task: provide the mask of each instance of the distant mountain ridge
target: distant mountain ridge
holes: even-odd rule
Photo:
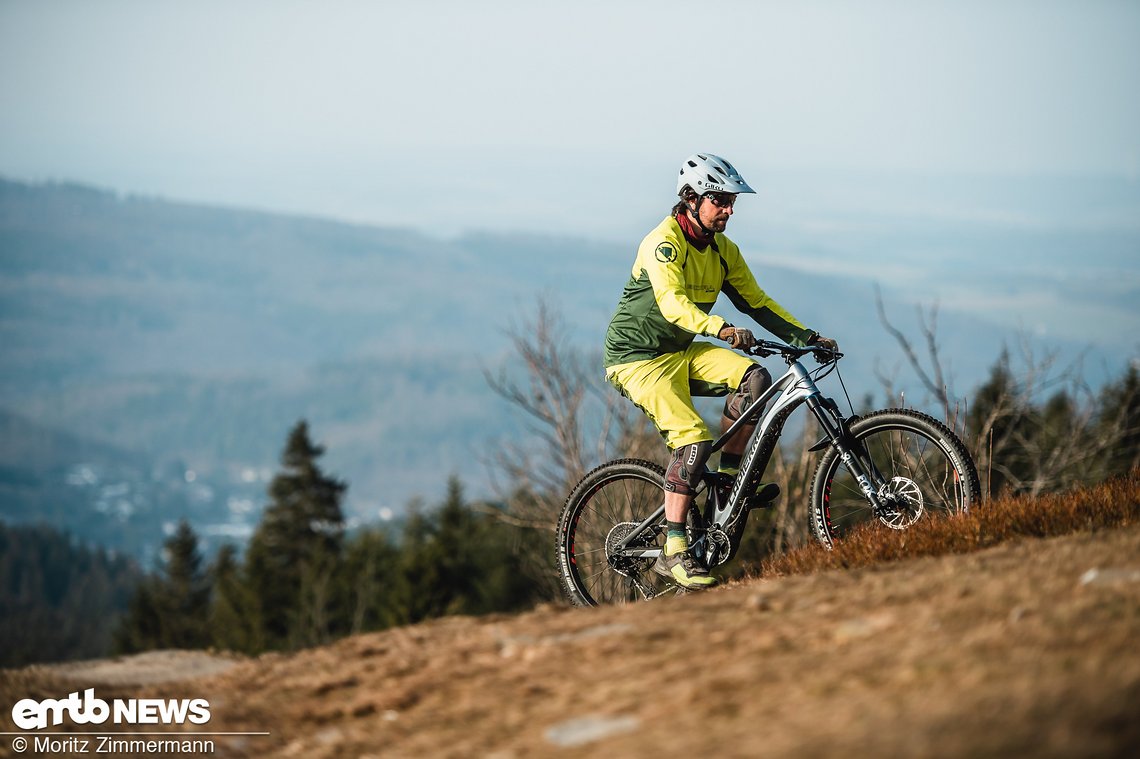
[[[519,418],[488,389],[482,372],[511,366],[508,330],[532,317],[537,297],[552,300],[565,322],[567,344],[595,352],[631,265],[636,239],[625,247],[579,239],[479,232],[443,240],[410,230],[373,228],[314,219],[174,203],[65,184],[32,185],[0,180],[0,392],[0,407],[25,421],[146,460],[150,469],[194,481],[188,509],[210,515],[219,536],[241,534],[263,504],[264,473],[273,469],[287,430],[299,418],[308,418],[315,438],[328,447],[327,469],[349,481],[349,514],[373,520],[381,509],[400,510],[413,497],[437,498],[449,474],[460,474],[476,497],[490,493],[481,451],[498,439],[525,434]],[[876,319],[870,280],[798,271],[752,262],[763,287],[803,320],[839,338],[846,352],[843,370],[853,396],[880,392],[872,367],[890,368],[900,357]],[[983,376],[1011,331],[958,315],[944,313],[939,323],[944,355],[965,391]],[[29,428],[4,424],[2,472],[17,479],[30,469],[14,452]],[[60,446],[45,453],[37,471],[63,472],[82,463]],[[901,327],[913,327],[913,311],[887,288],[887,306]],[[716,311],[732,316],[724,298]]]

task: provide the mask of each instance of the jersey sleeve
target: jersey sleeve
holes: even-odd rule
[[[753,274],[734,243],[726,241],[721,255],[725,263],[726,275],[722,289],[736,308],[753,319],[763,328],[791,345],[805,346],[816,336],[816,332],[807,328],[771,297],[758,285]]]
[[[673,325],[697,335],[717,336],[726,323],[722,317],[709,314],[705,311],[711,308],[714,303],[705,304],[706,310],[702,310],[690,297],[687,291],[684,273],[684,258],[687,248],[682,242],[666,237],[651,236],[643,242],[638,255],[638,261],[650,281],[656,303],[662,316]]]

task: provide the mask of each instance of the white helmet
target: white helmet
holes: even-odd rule
[[[679,175],[677,187],[677,195],[681,196],[685,186],[689,186],[699,195],[703,195],[707,192],[740,193],[756,193],[745,181],[739,173],[728,161],[713,154],[694,154],[683,163]]]

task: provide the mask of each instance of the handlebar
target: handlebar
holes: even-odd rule
[[[744,350],[748,354],[760,357],[768,357],[774,355],[780,355],[786,359],[796,359],[811,353],[821,363],[828,361],[836,361],[845,354],[819,345],[800,347],[796,347],[772,341],[758,340],[753,348]]]

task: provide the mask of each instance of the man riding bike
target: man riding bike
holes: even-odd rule
[[[755,192],[728,161],[711,154],[694,154],[682,164],[677,184],[678,201],[670,213],[640,244],[632,271],[607,332],[603,357],[607,379],[646,414],[660,431],[672,453],[665,477],[666,544],[653,569],[687,590],[713,587],[717,581],[690,553],[684,523],[714,438],[693,405],[692,396],[727,396],[721,422],[724,431],[772,384],[771,376],[763,367],[738,352],[693,339],[699,335],[719,338],[735,349],[747,349],[756,343],[750,330],[736,327],[710,311],[722,291],[738,310],[787,343],[802,346],[815,344],[834,349],[838,344],[805,327],[760,288],[735,243],[723,234],[738,194]],[[734,476],[755,423],[755,417],[724,444],[718,471]],[[770,498],[777,489],[770,485],[762,497]]]

